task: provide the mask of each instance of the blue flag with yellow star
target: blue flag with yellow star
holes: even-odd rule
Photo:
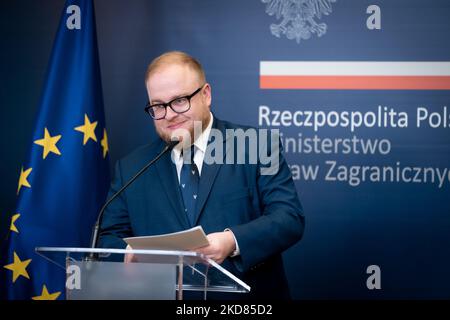
[[[17,189],[18,203],[11,222],[8,254],[2,267],[6,275],[6,285],[8,299],[63,299],[65,290],[65,271],[47,261],[35,253],[35,248],[41,246],[88,247],[92,228],[97,214],[105,200],[109,183],[109,166],[108,143],[105,125],[94,12],[92,0],[70,0],[65,4],[53,48],[31,145],[28,161],[22,164]]]

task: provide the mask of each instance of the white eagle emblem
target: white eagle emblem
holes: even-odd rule
[[[262,0],[262,2],[267,4],[266,9],[266,13],[273,17],[274,14],[277,19],[283,18],[279,24],[271,24],[270,28],[271,32],[274,36],[279,37],[284,33],[288,39],[295,39],[298,44],[302,40],[306,40],[310,38],[313,33],[320,37],[326,33],[327,29],[327,25],[324,23],[317,23],[314,19],[321,19],[322,15],[328,15],[332,12],[332,8],[331,4],[336,2],[338,0]]]

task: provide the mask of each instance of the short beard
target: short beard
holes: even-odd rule
[[[198,135],[203,132],[203,131],[207,126],[209,122],[209,111],[207,116],[203,118],[201,122],[201,127],[198,120],[193,121],[194,125],[188,129],[178,129],[171,131],[171,133],[164,132],[155,126],[156,131],[160,138],[167,143],[176,140],[189,140],[192,144],[197,137],[194,137],[194,132]],[[182,139],[189,133],[189,139]],[[195,125],[199,126],[194,130]]]

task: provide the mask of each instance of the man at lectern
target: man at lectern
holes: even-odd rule
[[[159,139],[134,151],[116,163],[109,196],[116,192],[147,163],[158,155],[168,142],[175,139],[182,141],[170,151],[166,153],[110,204],[106,210],[101,223],[99,246],[111,248],[125,248],[126,244],[122,239],[128,237],[154,235],[177,232],[200,224],[207,235],[210,245],[195,250],[219,263],[225,268],[251,286],[250,294],[234,294],[236,299],[286,299],[290,296],[281,253],[301,239],[304,228],[303,211],[287,164],[282,153],[279,137],[254,128],[245,127],[221,120],[211,113],[212,89],[199,62],[185,53],[173,51],[163,54],[152,61],[148,67],[145,79],[149,100],[145,110],[153,120]],[[239,112],[239,105],[226,106]]]

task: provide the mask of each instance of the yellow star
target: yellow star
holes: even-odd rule
[[[62,292],[58,292],[60,291],[50,294],[49,293],[47,289],[46,285],[43,285],[42,292],[40,296],[38,296],[32,297],[32,300],[56,300]]]
[[[26,169],[28,170],[23,171],[23,167],[22,166],[21,171],[18,184],[17,194],[19,194],[19,192],[22,186],[23,186],[31,188],[31,186],[27,180],[28,177],[32,170],[32,168]]]
[[[103,157],[105,158],[108,151],[109,151],[108,142],[107,134],[106,129],[104,129],[104,133],[103,138],[101,141],[101,145],[103,148]]]
[[[13,215],[11,221],[10,230],[15,232],[18,233],[19,233],[19,232],[15,225],[14,224],[16,220],[20,217],[20,214],[16,213],[18,214]]]
[[[30,259],[23,261],[22,262],[14,250],[14,261],[12,264],[6,265],[3,267],[9,270],[13,271],[13,283],[16,281],[19,276],[23,276],[28,279],[30,279],[28,272],[26,270],[27,267],[32,260],[33,259]]]
[[[88,114],[85,114],[84,123],[84,125],[73,128],[76,129],[74,130],[84,133],[83,144],[84,146],[90,138],[96,142],[97,142],[97,139],[95,133],[95,129],[97,125],[97,121],[91,123],[87,115]]]
[[[43,159],[45,159],[49,153],[50,152],[52,152],[58,155],[62,155],[61,154],[56,144],[60,139],[61,135],[54,136],[52,137],[49,133],[46,127],[45,126],[44,133],[44,138],[37,140],[34,141],[34,143],[43,147]]]

